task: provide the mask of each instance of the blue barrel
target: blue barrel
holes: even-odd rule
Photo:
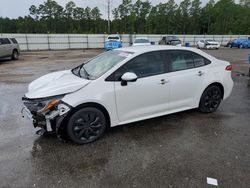
[[[188,42],[186,42],[185,45],[185,47],[190,47],[190,43]]]
[[[250,65],[250,54],[248,54],[248,59]]]

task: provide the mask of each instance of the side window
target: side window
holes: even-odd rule
[[[170,71],[177,71],[189,69],[194,68],[194,65],[192,53],[187,51],[169,51],[170,67]]]
[[[127,72],[131,72],[135,73],[138,77],[139,78],[155,75],[162,74],[166,72],[165,70],[166,66],[165,67],[166,61],[163,55],[164,54],[159,51],[155,52],[151,52],[140,55],[128,62],[120,68],[115,72],[115,80],[119,80],[122,75]]]
[[[16,39],[14,38],[10,38],[11,41],[15,44],[17,44],[18,43]]]
[[[8,38],[2,38],[2,44],[11,44],[11,43]]]
[[[207,65],[211,63],[211,62],[202,56],[195,53],[193,53],[193,55],[194,63],[195,67],[199,67]]]

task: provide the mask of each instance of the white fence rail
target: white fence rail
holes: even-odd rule
[[[20,45],[21,50],[25,51],[36,50],[43,50],[76,49],[99,48],[104,48],[105,38],[106,40],[107,35],[103,34],[7,34],[3,33],[5,34],[0,34],[0,37],[10,37],[16,38]],[[241,38],[247,38],[247,35],[176,35],[182,41],[183,45],[188,41],[191,45],[195,45],[198,40],[205,38],[214,39],[224,45],[230,40],[240,37]],[[137,35],[122,34],[121,37],[123,41],[123,46],[127,46],[137,37],[148,37],[150,41],[155,42],[157,45],[162,36],[166,36],[168,34],[162,35],[145,35],[135,34]]]

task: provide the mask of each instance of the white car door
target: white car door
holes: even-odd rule
[[[196,107],[204,88],[204,84],[205,80],[208,75],[208,66],[205,66],[210,63],[210,61],[199,55],[195,53],[187,51],[181,50],[168,51],[169,55],[169,59],[170,71],[167,78],[169,81],[171,89],[170,88],[169,106],[169,110],[179,110]]]
[[[138,78],[136,82],[128,82],[126,86],[122,86],[120,81],[115,81],[115,92],[117,109],[118,117],[121,122],[128,122],[132,120],[138,120],[142,119],[159,114],[167,110],[168,106],[169,96],[169,84],[167,79],[166,81],[166,71],[167,65],[164,53],[160,52],[151,52],[140,55],[128,62],[116,71],[115,75],[119,79],[125,72],[132,72],[136,74]]]

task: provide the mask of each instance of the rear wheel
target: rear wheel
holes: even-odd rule
[[[70,139],[74,142],[78,144],[84,144],[92,142],[96,140],[101,137],[104,132],[106,128],[106,118],[103,112],[96,108],[92,107],[87,107],[82,109],[81,109],[74,113],[69,120],[67,127],[67,133]]]
[[[210,113],[216,111],[219,106],[222,99],[222,93],[221,89],[217,86],[209,86],[203,93],[201,97],[199,106],[199,110],[204,113]]]
[[[19,55],[17,50],[13,50],[11,58],[13,59],[11,60],[18,60],[19,59]]]

